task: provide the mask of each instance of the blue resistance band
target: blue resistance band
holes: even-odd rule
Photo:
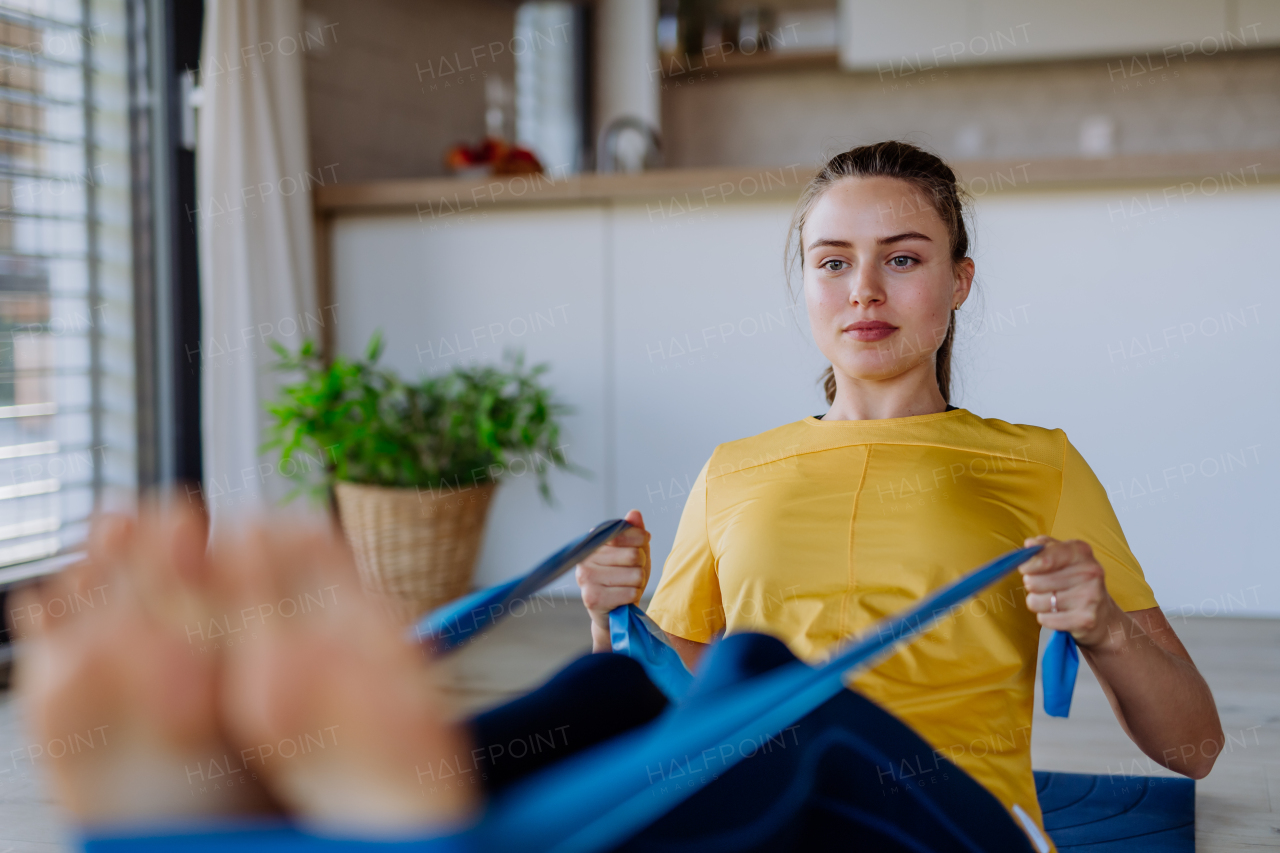
[[[413,638],[438,654],[452,651],[508,615],[513,605],[526,599],[570,569],[631,525],[624,520],[616,519],[602,523],[553,554],[522,577],[471,594],[441,607],[421,619],[413,630]],[[609,614],[612,651],[637,659],[644,667],[651,680],[674,702],[682,699],[694,679],[664,634],[640,608],[633,604],[617,608]],[[1045,712],[1051,716],[1068,717],[1080,659],[1074,639],[1068,633],[1055,631],[1045,649],[1041,669]]]
[[[1044,708],[1047,714],[1051,716],[1066,718],[1069,714],[1079,663],[1079,656],[1075,640],[1069,633],[1055,630],[1046,646],[1041,665]]]
[[[609,613],[612,651],[634,658],[641,663],[650,679],[673,701],[681,701],[693,678],[676,651],[665,638],[664,632],[635,604],[619,607]],[[1068,718],[1079,662],[1076,644],[1070,633],[1055,630],[1046,646],[1041,665],[1045,712],[1051,716]]]
[[[674,702],[682,701],[693,679],[676,650],[668,641],[664,632],[635,604],[618,607],[610,612],[612,651],[631,657],[641,663],[650,679]],[[1078,666],[1078,655],[1073,638],[1065,632],[1055,631],[1047,645],[1042,662],[1042,673],[1046,712],[1053,716],[1068,717]]]
[[[603,522],[553,554],[522,577],[473,593],[441,607],[422,617],[412,630],[411,638],[438,654],[452,651],[510,614],[513,605],[525,600],[566,572],[631,525],[624,520],[617,519]]]
[[[614,652],[628,656],[640,662],[649,678],[669,699],[678,700],[684,697],[693,681],[693,677],[674,648],[670,645],[664,632],[635,604],[617,607],[609,613],[611,645]]]
[[[641,663],[650,679],[673,701],[681,701],[693,679],[676,650],[669,643],[664,632],[635,604],[617,607],[609,613],[612,651],[631,657]],[[1068,632],[1054,631],[1048,643],[1042,658],[1041,670],[1045,712],[1051,716],[1068,717],[1078,670],[1079,658],[1075,641]]]

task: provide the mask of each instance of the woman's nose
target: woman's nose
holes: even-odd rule
[[[874,269],[865,265],[851,277],[851,288],[849,298],[850,304],[855,305],[868,306],[884,302],[884,290]]]

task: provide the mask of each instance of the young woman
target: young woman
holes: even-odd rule
[[[725,633],[758,632],[780,637],[801,659],[818,660],[851,636],[987,560],[1026,543],[1046,546],[1023,570],[853,682],[852,687],[893,713],[1010,808],[1040,818],[1030,759],[1030,737],[1039,628],[1069,631],[1101,683],[1125,732],[1152,760],[1194,779],[1208,774],[1224,738],[1210,691],[1158,606],[1097,478],[1062,431],[985,419],[949,404],[955,313],[970,296],[975,271],[959,185],[952,170],[938,158],[908,143],[883,142],[832,157],[805,189],[793,221],[787,261],[798,260],[814,340],[831,365],[824,378],[827,412],[716,448],[691,491],[649,612],[692,668],[709,644]],[[650,573],[649,539],[638,511],[627,518],[637,525],[578,567],[597,652],[609,649],[608,611],[638,600]]]

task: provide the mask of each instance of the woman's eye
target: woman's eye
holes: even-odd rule
[[[908,256],[896,256],[890,260],[890,264],[896,268],[903,269],[907,268],[916,260]]]
[[[823,263],[822,266],[830,271],[838,271],[844,268],[846,262],[837,259],[833,259]]]

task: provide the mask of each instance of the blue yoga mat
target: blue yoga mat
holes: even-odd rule
[[[1061,853],[1192,853],[1195,849],[1195,781],[1183,778],[1095,775],[1036,771],[1035,775],[1037,792],[1046,828]]]

